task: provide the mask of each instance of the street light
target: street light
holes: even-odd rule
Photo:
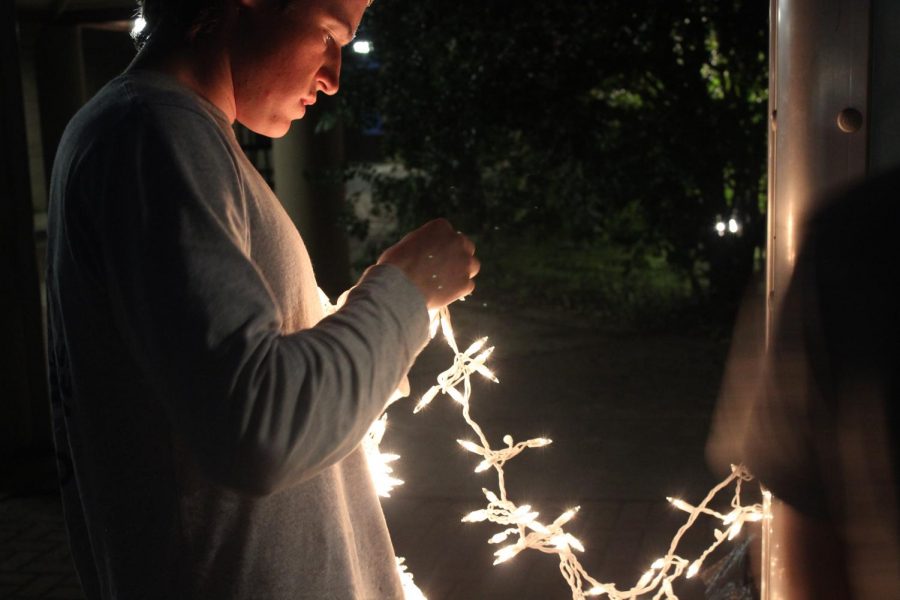
[[[369,54],[372,50],[372,46],[370,42],[364,40],[360,40],[353,43],[352,47],[353,51],[359,54]]]
[[[724,237],[728,233],[735,235],[741,231],[741,225],[735,217],[731,217],[727,222],[719,218],[715,225],[715,229],[719,237]]]

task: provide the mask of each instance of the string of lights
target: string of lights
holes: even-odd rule
[[[527,504],[517,504],[508,496],[504,464],[527,449],[547,447],[553,440],[540,437],[517,442],[508,434],[502,438],[503,444],[493,448],[481,427],[471,416],[472,376],[476,373],[495,384],[500,381],[485,364],[495,348],[486,346],[488,338],[478,339],[463,351],[459,349],[446,307],[432,315],[430,335],[434,339],[439,329],[454,355],[452,366],[437,376],[437,383],[424,394],[414,408],[416,414],[429,405],[439,394],[446,395],[461,406],[463,417],[478,441],[464,439],[456,440],[462,448],[478,457],[475,473],[494,469],[497,479],[497,490],[482,488],[487,505],[462,517],[462,523],[491,522],[504,528],[489,538],[487,543],[502,545],[495,553],[494,566],[506,562],[527,549],[558,555],[560,573],[570,588],[573,600],[604,596],[610,600],[635,600],[651,597],[655,600],[678,600],[673,585],[678,578],[693,578],[711,554],[726,541],[734,539],[746,523],[761,521],[764,517],[763,503],[746,504],[742,504],[742,485],[754,479],[743,466],[732,466],[730,475],[715,486],[699,504],[693,505],[679,498],[667,498],[673,507],[688,514],[687,519],[674,536],[665,555],[655,560],[633,587],[621,591],[613,583],[602,583],[587,572],[575,553],[586,551],[581,541],[564,528],[581,510],[576,506],[565,511],[549,523],[539,520],[539,512]],[[395,486],[404,483],[392,475],[391,463],[399,458],[396,454],[382,453],[379,447],[386,428],[386,413],[374,423],[363,442],[377,492],[387,498]],[[722,525],[714,530],[714,541],[696,558],[689,560],[678,553],[682,538],[701,516],[712,518]],[[416,585],[402,558],[398,558],[397,563],[407,600],[426,600]],[[710,506],[720,493],[734,487],[728,512],[716,511]],[[328,313],[334,310],[323,294],[323,305]],[[764,502],[768,492],[763,491]]]

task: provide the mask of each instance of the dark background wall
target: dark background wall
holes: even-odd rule
[[[875,126],[870,127],[870,170],[877,171],[900,163],[900,84],[900,37],[897,33],[897,25],[900,21],[900,3],[895,0],[872,0],[872,62],[870,106],[871,123]]]

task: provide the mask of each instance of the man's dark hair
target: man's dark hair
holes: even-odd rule
[[[213,29],[218,22],[225,7],[226,0],[136,0],[138,5],[138,14],[146,20],[146,25],[142,31],[134,36],[135,43],[138,49],[142,48],[151,37],[161,37],[193,39],[198,35]],[[277,0],[278,4],[283,10],[296,0]]]
[[[225,0],[137,0],[140,15],[146,22],[146,27],[134,38],[139,49],[152,37],[157,36],[191,38],[215,25],[224,7]]]

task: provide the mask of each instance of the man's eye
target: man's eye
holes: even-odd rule
[[[334,41],[334,37],[329,33],[327,31],[324,35],[324,44],[327,46],[331,45]]]

